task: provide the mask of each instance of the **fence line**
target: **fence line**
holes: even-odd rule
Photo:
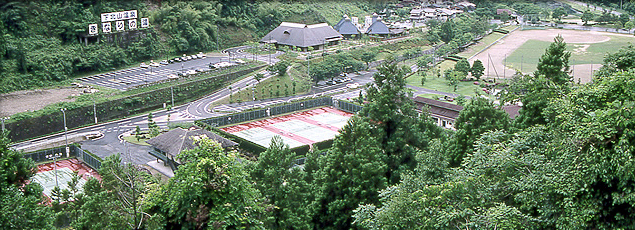
[[[85,150],[81,149],[79,146],[73,145],[69,145],[69,157],[74,157],[86,164],[95,170],[99,170],[101,167],[101,160],[93,156]],[[52,159],[47,158],[47,155],[57,154],[61,153],[63,154],[61,158],[65,158],[65,146],[59,147],[31,152],[23,154],[23,157],[32,159],[36,163],[49,161]]]

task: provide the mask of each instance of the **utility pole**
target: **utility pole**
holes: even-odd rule
[[[5,128],[5,120],[7,120],[11,118],[9,117],[4,117],[0,118],[0,119],[2,122],[2,131],[4,134]]]
[[[96,102],[94,98],[93,97],[94,107],[93,105],[94,111],[94,121],[96,125],[98,122],[96,114]]]
[[[174,97],[173,90],[173,86],[171,86],[171,95],[172,103],[172,107],[174,107]]]
[[[63,108],[59,110],[61,110],[63,114],[64,124],[65,139],[65,143],[66,157],[69,157],[69,149],[68,144],[67,129],[66,118],[65,114],[66,108]]]
[[[44,156],[48,159],[53,159],[54,161],[54,165],[55,177],[56,187],[60,188],[59,187],[58,180],[57,166],[56,162],[58,158],[62,156],[62,153],[53,153],[55,154],[51,154]]]

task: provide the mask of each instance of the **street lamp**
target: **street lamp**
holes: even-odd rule
[[[0,118],[0,119],[2,122],[2,131],[4,134],[5,128],[5,120],[9,120],[11,118],[9,117],[4,117]]]
[[[49,154],[45,156],[47,159],[51,159],[54,160],[54,165],[55,177],[56,187],[58,187],[59,189],[58,180],[57,165],[56,163],[57,159],[61,157],[62,155],[62,153],[56,153],[52,154]]]
[[[66,157],[69,157],[69,150],[68,146],[67,129],[66,118],[65,114],[66,108],[63,108],[59,110],[63,113],[64,128],[65,136],[65,143]]]

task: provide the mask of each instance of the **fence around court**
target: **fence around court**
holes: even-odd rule
[[[341,100],[337,100],[337,108],[344,111],[351,113],[356,113],[362,110],[363,106],[346,101]]]
[[[98,158],[92,155],[85,150],[76,145],[69,145],[69,157],[74,157],[86,164],[90,167],[95,170],[99,170],[101,167],[101,159]],[[61,158],[66,158],[65,149],[64,145],[61,147],[52,148],[26,153],[22,157],[32,159],[36,163],[50,161],[53,160],[46,157],[56,154],[62,154]]]
[[[274,116],[317,107],[326,106],[333,106],[333,101],[331,97],[322,97],[320,98],[310,99],[272,107],[236,113],[228,115],[201,120],[199,121],[212,127],[219,127],[255,120],[265,118],[270,116]]]

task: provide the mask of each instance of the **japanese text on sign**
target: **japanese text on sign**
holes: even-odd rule
[[[104,22],[109,22],[113,21],[126,20],[133,19],[137,18],[137,10],[131,10],[129,11],[116,12],[106,13],[102,13],[101,16],[101,21]]]

